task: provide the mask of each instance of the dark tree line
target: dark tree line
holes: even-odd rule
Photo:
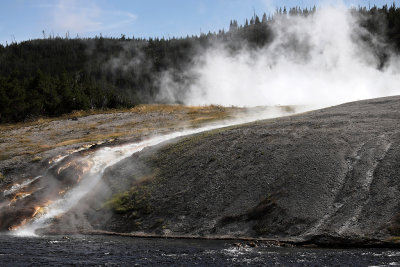
[[[107,38],[99,37],[86,39],[82,38],[70,39],[50,36],[46,39],[32,40],[0,46],[0,122],[10,122],[21,121],[40,116],[55,116],[75,110],[100,109],[130,107],[139,103],[153,103],[160,89],[156,81],[158,76],[165,71],[170,71],[177,81],[185,79],[181,74],[194,63],[194,57],[201,49],[206,49],[217,41],[223,42],[233,53],[245,44],[250,48],[263,47],[272,41],[274,37],[271,25],[277,17],[292,16],[311,16],[316,12],[316,8],[302,9],[297,7],[288,9],[284,8],[278,9],[272,17],[264,13],[260,18],[255,14],[241,25],[236,20],[232,20],[228,31],[221,30],[217,33],[211,33],[183,38],[152,38],[148,39],[128,38],[124,35],[119,38]],[[389,6],[355,9],[351,11],[359,17],[360,25],[370,32],[377,35],[396,51],[400,52],[400,9],[393,5]],[[384,49],[377,52],[384,64],[386,56]],[[370,41],[365,36],[365,42]]]

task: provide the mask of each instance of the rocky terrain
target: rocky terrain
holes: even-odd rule
[[[353,246],[398,246],[400,241],[400,178],[400,96],[354,102],[296,115],[227,127],[175,139],[169,142],[147,148],[106,169],[102,179],[103,183],[82,200],[79,205],[62,216],[56,218],[50,228],[40,230],[41,233],[65,233],[79,231],[89,233],[126,233],[139,236],[161,236],[199,238],[252,238],[302,244]],[[233,115],[221,107],[206,108],[201,117],[219,119]],[[112,145],[134,141],[144,137],[133,133],[140,132],[141,124],[137,122],[126,139],[112,141],[102,145]],[[166,126],[160,127],[164,133],[188,125],[184,119],[166,120]],[[164,115],[165,111],[158,111],[159,116],[177,116],[181,111]],[[13,175],[9,175],[3,183],[3,189],[7,188],[7,182]],[[192,117],[192,121],[210,121]],[[65,149],[69,146],[55,146],[55,149]],[[77,119],[87,123],[87,117]],[[137,114],[131,118],[143,118]],[[191,112],[183,111],[188,117]],[[220,113],[213,109],[223,109]],[[161,129],[154,126],[153,131]]]
[[[177,139],[173,142],[146,149],[109,168],[103,177],[111,191],[107,201],[101,205],[97,202],[86,216],[97,229],[119,232],[142,232],[162,235],[201,236],[260,237],[323,245],[396,244],[400,238],[400,125],[400,97],[388,97],[350,103],[293,116],[261,121],[225,128]]]
[[[0,179],[0,184],[14,181],[22,177],[34,175],[31,170],[45,168],[49,159],[89,145],[107,143],[111,145],[138,140],[152,136],[190,127],[197,127],[213,121],[232,118],[246,114],[245,109],[233,108],[225,108],[220,106],[188,107],[177,105],[140,105],[131,109],[83,112],[79,111],[57,118],[41,118],[30,122],[11,124],[0,124]]]
[[[50,206],[60,201],[74,201],[73,191],[80,187],[90,193],[93,189],[99,188],[97,184],[101,180],[102,172],[97,166],[104,166],[111,163],[111,158],[115,157],[116,162],[133,153],[133,149],[141,142],[146,143],[152,140],[165,139],[165,135],[172,133],[176,135],[186,131],[197,132],[206,126],[219,127],[223,124],[246,120],[251,120],[253,116],[259,116],[266,113],[270,116],[275,115],[293,113],[296,107],[261,107],[248,109],[232,107],[211,106],[193,107],[178,105],[141,105],[134,108],[125,110],[109,110],[103,113],[94,110],[89,112],[75,112],[59,118],[45,118],[30,122],[5,125],[0,125],[0,193],[0,231],[15,231],[49,213]],[[86,220],[74,221],[73,226],[87,229]],[[98,198],[99,194],[95,194],[94,204],[102,204],[106,199]],[[75,213],[78,208],[82,209],[88,205],[78,205],[68,214]],[[62,214],[74,206],[72,203],[67,209],[64,202]],[[65,231],[71,224],[69,223],[59,231]],[[84,199],[79,204],[86,203],[91,196]],[[45,225],[52,222],[46,219]],[[126,151],[123,147],[132,147]],[[97,178],[92,178],[94,172]],[[125,185],[121,180],[120,185]],[[100,153],[105,153],[96,157]],[[103,193],[99,195],[108,195]]]

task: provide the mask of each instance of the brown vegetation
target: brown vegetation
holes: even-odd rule
[[[160,133],[165,133],[174,130],[187,127],[197,127],[209,122],[230,118],[237,112],[244,111],[241,109],[232,107],[228,108],[217,106],[212,106],[190,107],[179,105],[139,105],[131,109],[75,111],[57,118],[40,118],[35,121],[11,124],[4,124],[0,125],[0,160],[2,161],[16,157],[23,157],[28,156],[30,161],[37,161],[40,157],[38,154],[55,148],[74,145],[83,145],[89,143],[103,142],[112,139],[140,138],[144,136]]]

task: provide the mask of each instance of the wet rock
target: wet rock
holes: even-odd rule
[[[397,233],[397,216],[400,205],[400,181],[397,177],[400,170],[400,96],[355,102],[293,116],[263,121],[216,130],[179,139],[174,142],[147,149],[109,168],[104,178],[111,188],[119,188],[115,193],[134,186],[138,192],[145,189],[149,196],[146,200],[151,204],[151,211],[141,216],[141,230],[148,232],[162,231],[161,227],[168,228],[172,234],[219,236],[217,235],[263,237],[285,240],[291,238],[321,245],[335,243],[344,244],[351,239],[350,245],[365,243],[373,244],[377,240],[384,240]],[[130,225],[134,225],[127,217],[116,215],[102,225],[105,230],[112,226],[114,231],[130,231]],[[164,218],[164,222],[155,229],[154,222],[158,218]],[[144,174],[131,166],[146,166]],[[140,183],[141,177],[147,177],[144,184]],[[119,181],[123,181],[124,187],[118,186]],[[137,175],[132,175],[132,169]]]

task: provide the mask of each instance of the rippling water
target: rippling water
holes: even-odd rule
[[[321,249],[299,248],[270,248],[266,247],[246,248],[238,248],[234,246],[232,241],[177,240],[161,239],[148,239],[111,236],[75,236],[64,238],[60,236],[50,237],[27,237],[0,236],[0,266],[19,266],[41,266],[45,265],[60,266],[72,265],[79,266],[91,265],[102,266],[180,266],[184,265],[189,266],[195,265],[204,266],[244,266],[248,265],[255,266],[271,266],[275,265],[286,266],[390,266],[400,265],[400,250],[390,249]]]

